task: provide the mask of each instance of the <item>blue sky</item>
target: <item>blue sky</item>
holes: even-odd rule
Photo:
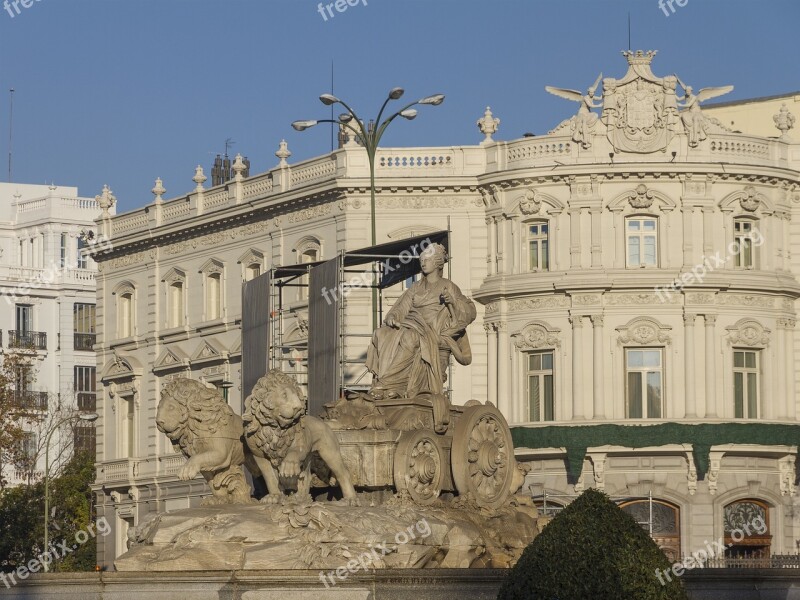
[[[800,90],[800,69],[796,42],[800,3],[796,0],[690,0],[667,17],[654,0],[367,0],[323,20],[316,0],[35,0],[12,18],[0,4],[0,180],[7,180],[9,88],[14,88],[14,182],[78,185],[82,196],[95,196],[107,182],[117,195],[120,211],[150,203],[154,178],[162,177],[170,198],[191,191],[195,165],[202,164],[209,175],[214,155],[223,151],[226,137],[235,139],[234,151],[250,156],[253,174],[276,166],[275,151],[281,138],[288,139],[292,163],[330,151],[330,130],[292,131],[293,119],[330,117],[330,112],[316,98],[330,89],[331,62],[335,70],[335,92],[366,118],[373,116],[390,87],[403,86],[409,99],[442,91],[448,98],[440,107],[422,107],[415,122],[395,122],[384,137],[383,146],[417,146],[475,144],[482,138],[474,124],[488,104],[502,121],[497,139],[516,139],[526,132],[543,133],[574,112],[578,106],[545,93],[545,84],[584,90],[600,74],[620,78],[627,67],[619,51],[628,47],[628,12],[632,20],[632,48],[660,50],[652,66],[657,75],[675,73],[692,87],[736,85],[724,101]]]

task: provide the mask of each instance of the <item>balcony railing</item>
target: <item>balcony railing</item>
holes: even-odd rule
[[[74,350],[83,351],[92,351],[96,340],[96,333],[82,333],[74,332]]]
[[[77,392],[77,406],[79,411],[84,412],[96,412],[96,393],[92,392]]]
[[[784,555],[774,555],[762,557],[733,557],[717,556],[706,560],[702,565],[703,568],[750,569],[800,569],[800,554],[786,554]],[[683,560],[687,562],[690,558],[694,561],[694,557],[687,557]]]
[[[38,350],[47,350],[47,332],[26,331],[14,330],[9,330],[9,347],[14,348],[22,348],[29,347]]]
[[[48,408],[48,392],[27,391],[16,392],[15,397],[15,402],[21,409],[35,411],[46,412]]]

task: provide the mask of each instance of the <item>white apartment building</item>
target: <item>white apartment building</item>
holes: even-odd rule
[[[496,403],[512,427],[518,458],[529,470],[525,488],[547,512],[564,505],[585,487],[602,488],[651,529],[652,536],[674,557],[705,546],[703,540],[730,538],[746,517],[761,516],[768,531],[730,549],[733,555],[794,552],[800,533],[795,484],[799,426],[795,302],[799,295],[800,146],[785,127],[771,138],[735,133],[698,110],[701,100],[725,90],[676,93],[677,78],[656,76],[651,70],[653,53],[627,53],[628,70],[613,62],[604,72],[621,72],[586,95],[555,87],[556,94],[581,103],[579,112],[547,134],[508,141],[493,140],[499,124],[489,109],[477,125],[485,139],[475,146],[379,149],[376,164],[377,243],[444,229],[450,231],[451,279],[478,303],[478,318],[469,329],[474,363],[454,370],[452,402],[462,404],[471,398]],[[114,524],[114,533],[99,541],[99,563],[109,567],[126,546],[126,530],[150,513],[194,505],[208,492],[202,479],[181,483],[175,476],[182,459],[154,427],[160,387],[174,376],[190,376],[230,390],[229,403],[240,410],[241,283],[273,267],[311,262],[370,245],[369,172],[365,150],[355,145],[290,166],[287,145],[281,142],[276,168],[246,179],[240,162],[233,181],[206,190],[199,170],[194,192],[166,201],[160,180],[152,204],[115,217],[107,213],[97,224],[115,247],[99,264],[98,289],[98,512]],[[307,298],[291,290],[279,324],[284,341],[301,340],[307,335]],[[369,333],[369,300],[347,299],[348,326],[354,333]]]
[[[95,199],[79,197],[76,187],[0,183],[0,324],[3,354],[26,351],[33,355],[33,374],[18,379],[16,385],[19,401],[41,414],[43,421],[28,432],[25,442],[26,449],[36,460],[35,478],[42,476],[45,465],[44,444],[51,425],[74,409],[93,411],[96,375],[94,314],[96,291],[96,265],[89,254],[90,246],[80,234],[92,230],[100,209]],[[5,464],[3,478],[12,485],[26,480],[31,471],[25,473]],[[67,458],[55,450],[73,442],[59,439],[60,431],[51,438],[51,457],[57,465]],[[82,422],[75,439],[88,448],[93,447],[94,430]],[[51,414],[62,406],[58,415]]]

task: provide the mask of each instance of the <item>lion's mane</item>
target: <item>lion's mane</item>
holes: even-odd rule
[[[212,437],[218,433],[227,433],[234,413],[219,395],[217,391],[207,387],[198,381],[189,379],[181,379],[168,383],[162,391],[162,399],[166,397],[175,400],[184,410],[180,422],[176,424],[170,424],[172,430],[163,432],[171,439],[174,445],[179,446],[187,456],[191,456],[193,442],[198,437],[205,438]]]
[[[298,431],[303,428],[301,416],[289,427],[285,429],[281,427],[275,417],[277,407],[275,401],[285,398],[283,394],[279,392],[287,389],[294,392],[301,401],[304,397],[300,387],[294,378],[277,370],[271,370],[267,375],[259,379],[246,401],[245,422],[254,421],[262,425],[253,431],[248,431],[247,436],[251,449],[260,451],[275,467],[282,461],[292,444]]]

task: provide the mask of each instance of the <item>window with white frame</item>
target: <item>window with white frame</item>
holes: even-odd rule
[[[553,363],[554,355],[553,351],[538,351],[527,353],[526,387],[528,402],[528,420],[533,422],[554,420],[554,392]]]
[[[638,267],[657,266],[657,230],[658,226],[657,219],[652,217],[628,217],[626,223],[627,267]]]
[[[752,269],[755,265],[755,246],[753,242],[754,238],[755,222],[751,219],[734,219],[734,240],[738,250],[734,257],[734,264],[735,268],[746,269]]]
[[[318,245],[306,245],[306,248],[300,252],[299,259],[299,264],[309,264],[320,260],[320,249]],[[304,274],[298,280],[299,287],[298,300],[307,300],[308,296],[309,274]]]
[[[117,338],[126,338],[134,335],[134,325],[133,321],[134,315],[134,294],[133,290],[124,290],[117,295]]]
[[[60,233],[60,247],[59,266],[64,269],[67,265],[68,247],[68,233]]]
[[[734,418],[757,419],[758,415],[759,366],[760,352],[755,350],[734,349],[733,353],[734,363],[733,367],[734,381]]]
[[[184,325],[185,319],[184,304],[185,306],[185,293],[183,281],[176,280],[169,283],[167,292],[168,294],[168,327],[180,327]]]
[[[221,273],[215,272],[213,273],[208,273],[205,278],[206,292],[206,320],[213,320],[221,317],[222,292]]]
[[[254,262],[249,264],[245,268],[245,280],[249,281],[261,275],[261,266],[258,262]]]
[[[663,395],[664,381],[663,348],[627,348],[625,352],[626,394],[626,416],[631,419],[646,418],[661,418],[663,413]]]
[[[539,221],[526,224],[527,230],[527,243],[528,267],[530,271],[544,271],[549,269],[549,223],[546,221]]]
[[[76,264],[77,268],[82,269],[88,268],[89,255],[88,244],[82,236],[78,238],[77,244],[76,259]]]

